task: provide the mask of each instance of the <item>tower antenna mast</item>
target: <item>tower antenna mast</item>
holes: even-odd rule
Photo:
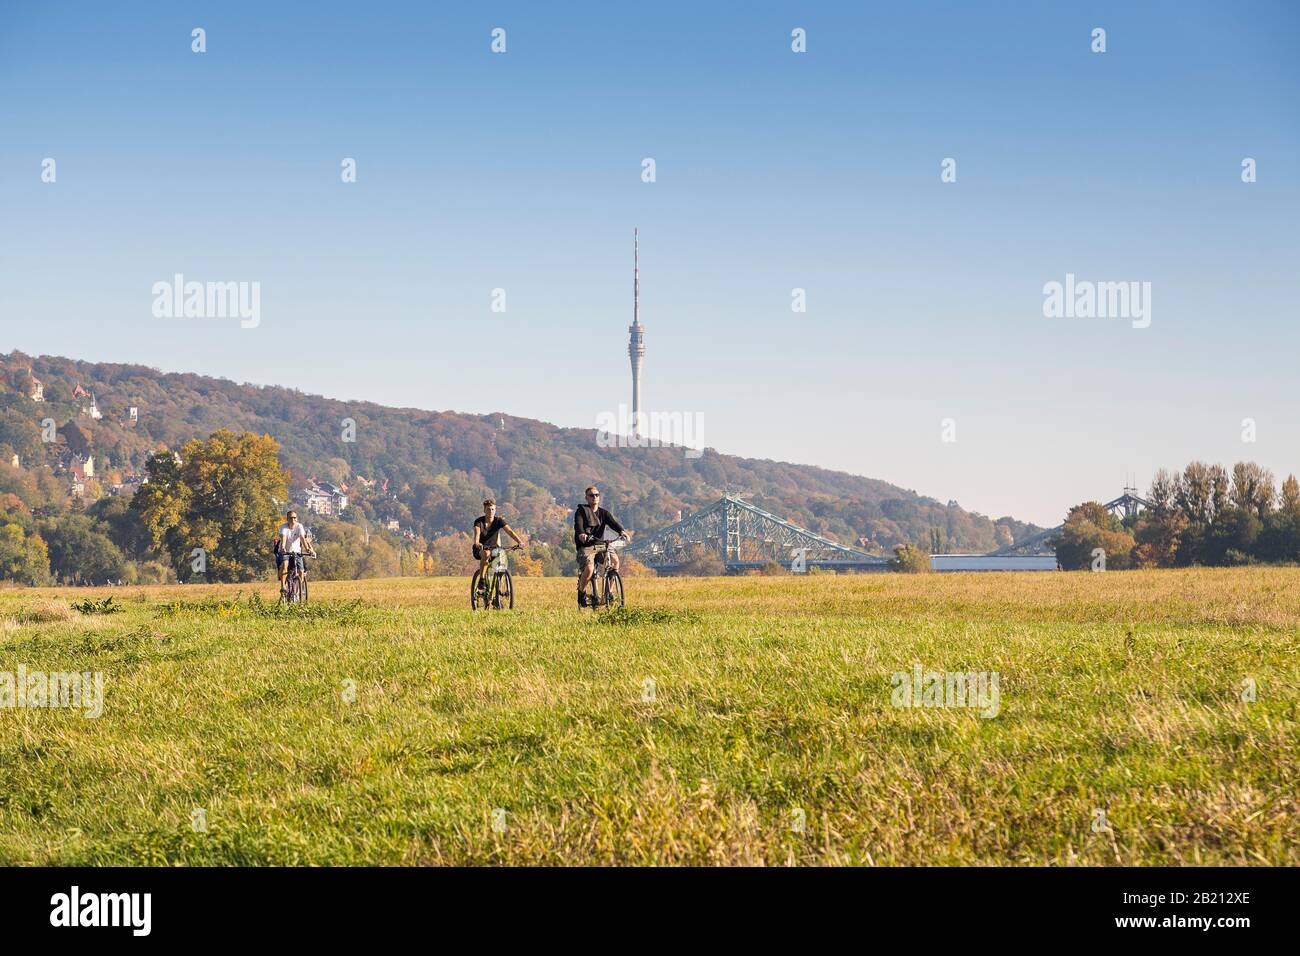
[[[635,437],[641,435],[641,370],[645,352],[644,337],[644,329],[639,320],[639,230],[634,227],[634,322],[629,328],[629,342],[628,351],[632,374],[632,432]]]

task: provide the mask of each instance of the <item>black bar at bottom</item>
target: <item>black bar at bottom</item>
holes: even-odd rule
[[[341,945],[427,931],[478,934],[490,944],[512,936],[528,939],[645,936],[648,941],[762,938],[815,921],[818,936],[833,928],[866,939],[888,929],[972,946],[986,934],[1051,933],[1041,940],[1176,940],[1181,945],[1194,937],[1219,946],[1280,936],[1295,931],[1295,870],[1273,868],[1085,869],[862,869],[858,870],[548,869],[280,869],[0,868],[0,925],[6,943],[76,934],[77,940],[243,942]],[[116,926],[85,926],[85,922],[117,922]]]

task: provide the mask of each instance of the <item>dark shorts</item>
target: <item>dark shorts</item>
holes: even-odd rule
[[[306,565],[305,555],[301,554],[285,553],[281,553],[276,556],[277,566],[280,570],[288,570],[306,570]]]
[[[478,544],[472,545],[472,551],[473,557],[477,560],[482,560],[483,552],[482,546]]]

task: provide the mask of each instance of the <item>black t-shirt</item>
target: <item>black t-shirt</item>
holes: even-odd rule
[[[602,507],[592,509],[586,505],[580,505],[576,510],[574,519],[575,547],[590,547],[600,542],[607,527],[619,534],[623,533],[624,529],[608,510]],[[585,542],[578,539],[579,534],[585,534],[589,537]]]
[[[479,529],[479,543],[486,547],[497,546],[497,534],[504,528],[506,523],[500,516],[496,516],[489,527],[486,516],[479,516],[474,523],[474,528]]]

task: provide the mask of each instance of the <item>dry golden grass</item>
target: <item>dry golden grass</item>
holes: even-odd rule
[[[275,586],[0,591],[0,669],[101,670],[107,683],[104,716],[91,721],[66,710],[0,709],[0,863],[772,864],[1297,864],[1297,805],[1300,570],[1252,568],[1155,572],[628,580],[629,615],[602,622],[575,607],[572,580],[518,578],[515,612],[471,614],[464,579],[400,579],[313,583],[315,617],[277,615],[247,604],[254,590],[269,601]],[[890,675],[918,664],[926,670],[997,671],[1001,710],[990,720],[964,708],[894,708]],[[68,610],[72,600],[113,595],[124,613],[90,617]],[[201,808],[208,829],[196,833],[190,815]],[[1241,699],[1245,680],[1254,681],[1256,700]],[[654,700],[643,700],[645,678],[654,678]],[[504,831],[492,824],[495,809],[506,810]]]

